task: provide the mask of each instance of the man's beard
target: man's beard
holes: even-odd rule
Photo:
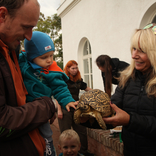
[[[0,33],[0,39],[1,39],[3,43],[7,45],[9,49],[9,50],[13,51],[11,50],[16,50],[16,48],[20,45],[17,44],[16,46],[12,40],[12,42],[10,41],[9,43],[8,38],[10,38],[10,36],[9,36],[4,33]]]

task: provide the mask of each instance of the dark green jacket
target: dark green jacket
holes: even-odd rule
[[[65,73],[56,71],[49,71],[48,75],[47,73],[46,75],[42,69],[40,69],[36,70],[31,67],[26,58],[26,54],[25,53],[21,53],[19,57],[19,63],[25,85],[29,94],[27,96],[27,101],[31,101],[36,98],[39,97],[46,96],[50,97],[53,95],[54,97],[62,107],[66,110],[66,107],[65,107],[69,102],[73,102],[75,101],[72,97],[69,90],[67,85],[66,82],[68,79],[67,75]]]

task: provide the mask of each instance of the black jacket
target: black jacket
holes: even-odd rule
[[[145,82],[146,78],[141,72],[137,71],[136,70],[136,75],[135,73],[136,79],[134,80],[129,80],[129,81],[124,89],[119,89],[121,88],[117,87],[115,93],[111,98],[112,103],[116,104],[119,107],[125,111],[130,114],[130,121],[128,126],[123,126],[122,137],[122,138],[124,145],[124,156],[155,156],[156,154],[156,98],[154,97],[147,97],[147,95],[145,89]]]
[[[112,84],[118,85],[116,84],[118,84],[118,80],[114,77],[118,77],[117,78],[120,76],[119,71],[121,71],[125,69],[125,68],[129,66],[129,64],[123,61],[121,61],[117,58],[112,58],[111,61],[112,59],[111,65],[112,63]],[[106,73],[102,72],[102,76],[104,85],[105,87],[105,74]]]
[[[76,81],[78,82],[71,81],[70,79],[66,82],[68,86],[68,88],[74,100],[77,101],[79,100],[79,94],[80,90],[84,90],[87,88],[87,84],[85,82],[84,83],[82,78],[81,81]]]

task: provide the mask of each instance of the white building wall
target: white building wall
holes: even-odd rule
[[[112,57],[118,57],[119,59],[130,63],[131,58],[130,51],[130,39],[135,29],[138,28],[149,21],[149,16],[156,10],[156,6],[152,4],[154,4],[156,0],[95,0],[65,0],[59,8],[58,10],[58,14],[61,18],[62,22],[63,48],[63,53],[64,65],[70,60],[72,59],[76,60],[79,64],[80,71],[82,71],[82,62],[81,55],[80,51],[82,51],[81,42],[84,38],[88,39],[90,43],[92,51],[93,69],[93,80],[94,88],[98,88],[103,90],[103,84],[101,76],[101,71],[97,67],[95,63],[95,59],[102,54],[106,54]],[[152,12],[147,10],[153,5]],[[144,21],[143,18],[147,18]]]

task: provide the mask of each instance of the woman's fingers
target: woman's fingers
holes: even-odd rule
[[[111,124],[114,126],[127,125],[128,124],[130,119],[130,115],[126,112],[121,109],[114,104],[110,104],[112,108],[116,113],[114,116],[110,117],[103,118],[103,120],[106,122],[104,123]]]

